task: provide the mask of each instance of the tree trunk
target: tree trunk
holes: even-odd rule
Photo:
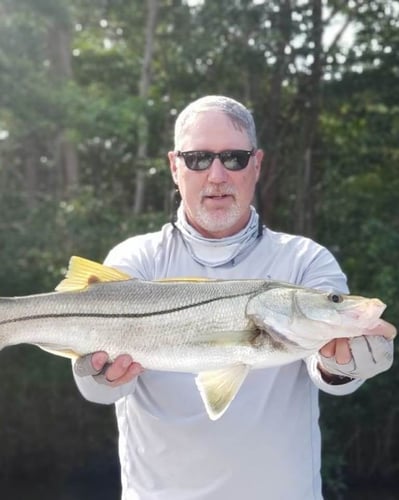
[[[151,68],[154,46],[154,38],[158,12],[158,0],[147,0],[147,8],[148,6],[146,29],[145,44],[145,48],[141,72],[141,76],[139,84],[139,95],[143,103],[146,101],[151,80]],[[145,190],[145,185],[148,150],[148,133],[149,125],[147,116],[143,114],[140,118],[138,125],[139,129],[137,155],[137,164],[135,192],[133,211],[135,215],[139,214],[143,211]]]
[[[287,63],[285,51],[291,36],[291,0],[282,0],[277,24],[278,41],[275,54],[276,58],[276,62],[274,68],[266,113],[267,125],[267,132],[266,136],[267,150],[265,157],[258,190],[258,210],[265,222],[270,223],[272,217],[276,194],[275,185],[278,174],[278,160],[280,148],[279,118],[281,115],[281,102],[283,81],[287,70]]]
[[[78,156],[75,144],[69,139],[67,130],[63,128],[58,133],[54,141],[54,155],[58,172],[56,185],[59,196],[68,198],[75,190],[78,186],[79,182],[79,165]],[[72,78],[72,74],[70,33],[68,28],[63,23],[62,25],[53,20],[48,32],[48,38],[50,61],[51,75],[57,85],[64,83]]]
[[[314,48],[313,53],[313,60],[310,77],[304,80],[304,84],[302,88],[300,97],[303,104],[303,120],[300,128],[301,132],[299,136],[297,170],[296,187],[296,199],[294,215],[295,221],[294,228],[295,232],[301,234],[312,235],[313,231],[314,200],[312,198],[314,144],[317,128],[321,105],[321,89],[322,67],[323,54],[322,49],[322,0],[312,0],[312,24],[311,41]]]

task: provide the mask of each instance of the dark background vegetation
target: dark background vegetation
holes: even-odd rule
[[[267,0],[206,0],[191,7],[181,0],[0,0],[0,296],[11,296],[52,290],[60,280],[72,253],[101,261],[111,246],[128,236],[159,228],[169,218],[172,190],[165,153],[171,148],[175,115],[192,99],[208,93],[227,94],[244,102],[253,111],[258,127],[260,145],[267,152],[256,202],[265,222],[276,229],[308,235],[332,249],[348,276],[352,293],[377,296],[389,304],[384,317],[397,324],[399,308],[399,2],[387,0]],[[0,352],[0,479],[6,499],[22,498],[17,486],[26,479],[32,491],[42,482],[58,484],[50,498],[117,498],[119,489],[114,409],[85,402],[73,384],[68,361],[53,357],[31,347],[19,347]],[[385,488],[395,484],[399,467],[398,400],[399,369],[396,363],[390,371],[371,380],[352,396],[339,398],[322,395],[323,471],[328,499],[354,498],[353,487],[375,481]]]

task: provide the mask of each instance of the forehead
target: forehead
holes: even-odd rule
[[[251,146],[247,131],[234,121],[227,115],[221,111],[208,110],[208,111],[199,112],[192,115],[186,122],[180,134],[180,143],[179,148],[187,150],[200,149],[208,149],[217,151],[225,149],[247,149]]]

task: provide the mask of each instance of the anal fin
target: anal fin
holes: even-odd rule
[[[216,420],[222,416],[227,409],[239,390],[249,371],[249,367],[244,364],[235,364],[221,369],[203,372],[199,373],[195,380],[207,412],[211,420]]]

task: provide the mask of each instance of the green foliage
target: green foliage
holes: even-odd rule
[[[399,239],[398,194],[399,190],[397,133],[398,109],[392,77],[383,70],[373,68],[367,71],[361,76],[349,73],[343,82],[333,84],[328,90],[328,101],[322,118],[324,149],[323,171],[318,232],[319,236],[337,255],[346,273],[353,293],[379,297],[389,306],[383,316],[396,325],[399,314]],[[324,471],[330,495],[346,499],[345,489],[350,482],[392,480],[398,459],[395,444],[398,438],[395,424],[399,403],[392,388],[396,386],[399,376],[398,366],[396,362],[390,371],[369,381],[357,393],[345,398],[334,398],[322,394],[322,422],[325,454]],[[349,91],[352,98],[345,97]]]
[[[67,201],[45,200],[26,216],[27,207],[23,205],[23,200],[8,198],[4,206],[0,208],[3,214],[7,214],[10,209],[9,203],[13,200],[12,210],[12,224],[6,224],[1,228],[2,238],[0,249],[3,264],[0,268],[0,296],[23,295],[53,290],[61,279],[67,267],[70,255],[79,255],[93,260],[102,261],[112,246],[129,236],[159,229],[166,220],[165,213],[149,213],[136,217],[130,217],[114,208],[103,200],[99,200],[91,190],[87,189],[78,196]],[[18,206],[19,217],[13,208]]]

